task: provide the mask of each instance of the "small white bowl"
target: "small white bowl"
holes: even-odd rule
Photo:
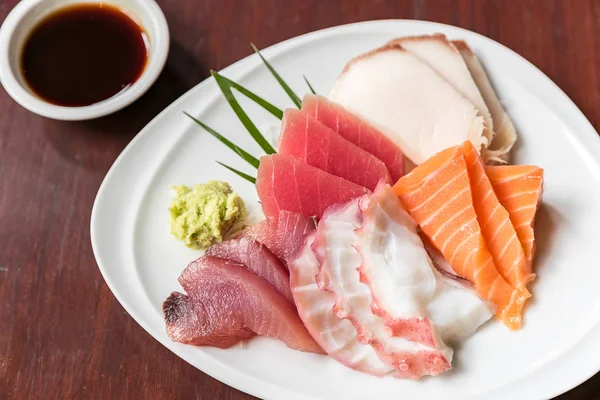
[[[145,93],[157,79],[165,64],[169,49],[169,31],[165,17],[157,3],[152,0],[22,0],[10,13],[0,28],[0,82],[11,97],[23,107],[39,115],[58,120],[87,120],[111,114],[129,105]],[[47,102],[35,95],[26,83],[21,71],[21,52],[31,30],[46,16],[66,6],[87,3],[101,3],[116,6],[143,27],[149,38],[148,61],[144,71],[138,80],[129,88],[106,100],[88,106],[78,107],[67,107],[55,105]]]

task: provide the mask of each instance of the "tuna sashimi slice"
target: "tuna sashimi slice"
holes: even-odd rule
[[[279,145],[279,153],[285,155],[297,158],[312,166],[336,176],[341,177],[369,189],[374,190],[379,181],[391,182],[391,177],[384,163],[373,155],[355,145],[306,113],[305,111],[289,109],[284,112]]]
[[[261,157],[257,176],[256,187],[263,211],[266,217],[278,218],[280,211],[285,210],[320,218],[328,207],[334,204],[341,203],[360,196],[368,192],[366,188],[339,177],[330,174],[317,168],[310,166],[298,159],[278,154],[274,154]]]
[[[404,157],[401,149],[378,129],[357,115],[350,112],[340,105],[329,100],[322,96],[307,94],[303,99],[302,106],[302,110],[306,112],[311,116],[327,126],[352,143],[375,156],[385,164],[394,182],[398,180],[404,173]]]
[[[467,167],[473,200],[474,207],[483,236],[498,271],[513,287],[522,289],[527,292],[526,285],[536,277],[531,271],[531,267],[527,262],[523,249],[506,209],[500,203],[486,174],[482,159],[470,142],[465,142],[462,147]]]
[[[203,345],[226,348],[255,334],[271,337],[281,340],[290,348],[308,352],[323,353],[306,330],[297,314],[295,306],[278,292],[272,285],[242,265],[233,263],[211,256],[203,256],[188,265],[179,278],[180,283],[188,295],[173,292],[162,305],[169,337],[174,341],[202,346]]]
[[[241,236],[241,237],[216,244],[212,246],[207,250],[206,254],[212,256],[236,263],[242,264],[254,273],[268,281],[278,292],[293,303],[293,299],[289,284],[289,273],[282,263],[268,248],[251,237],[247,236]]]
[[[535,253],[534,221],[538,207],[542,200],[543,188],[543,169],[537,166],[521,165],[513,166],[486,166],[486,173],[502,206],[507,210],[518,237],[522,245],[528,264],[531,270]]]
[[[361,225],[360,198],[346,204],[330,208],[319,223],[313,250],[321,265],[317,280],[319,287],[332,293],[335,299],[334,312],[340,318],[350,320],[358,332],[358,337],[361,342],[371,344],[379,356],[381,360],[394,367],[398,376],[417,379],[424,375],[436,375],[451,368],[452,350],[436,339],[427,340],[420,342],[409,340],[413,337],[395,336],[384,320],[373,312],[371,292],[367,285],[361,282],[358,269],[362,261],[360,255],[354,247],[356,237],[355,232]],[[404,332],[420,330],[421,326],[415,321],[405,321],[411,328]],[[433,347],[421,342],[435,343]],[[430,336],[434,333],[429,331]]]
[[[316,229],[316,222],[314,218],[297,213],[284,210],[279,213],[278,219],[270,217],[253,226],[246,229],[243,234],[251,237],[263,244],[280,259],[284,263],[302,247],[308,234]]]
[[[311,246],[314,241],[314,234],[308,237],[305,244],[297,255],[291,258],[288,262],[290,273],[290,283],[298,313],[308,331],[323,350],[329,355],[341,363],[356,370],[378,376],[382,376],[393,370],[391,366],[384,363],[380,360],[372,346],[361,343],[358,339],[356,330],[349,320],[338,318],[333,311],[334,301],[333,295],[329,292],[321,290],[317,285],[315,277],[319,271],[320,264],[314,255]]]
[[[398,181],[394,189],[409,213],[458,275],[471,281],[482,298],[493,302],[497,307],[498,315],[509,328],[516,329],[520,328],[523,303],[530,295],[522,290],[513,288],[497,270],[480,228],[475,211],[467,167],[461,146],[455,146],[447,149],[430,158]]]
[[[356,231],[356,239],[355,247],[361,255],[362,263],[360,268],[361,280],[372,290],[373,312],[385,319],[387,324],[396,335],[431,346],[442,346],[441,342],[456,343],[469,337],[485,322],[491,318],[493,314],[487,303],[479,298],[473,289],[448,276],[437,271],[431,260],[417,231],[417,225],[404,209],[398,198],[390,186],[381,184],[372,195],[361,198],[360,204],[363,220],[362,227]]]

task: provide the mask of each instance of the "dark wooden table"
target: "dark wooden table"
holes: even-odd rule
[[[54,121],[37,116],[21,108],[0,87],[0,399],[177,399],[247,399],[251,397],[218,382],[192,367],[164,348],[131,319],[111,294],[98,271],[91,249],[89,233],[90,212],[99,185],[114,160],[131,139],[159,112],[186,91],[207,77],[210,68],[219,69],[251,53],[250,40],[262,47],[311,31],[336,25],[365,20],[395,18],[425,19],[460,26],[483,34],[511,48],[535,64],[562,88],[582,110],[596,128],[600,128],[600,0],[533,1],[511,0],[502,1],[464,0],[363,1],[303,0],[161,0],[161,5],[169,22],[172,39],[170,56],[164,72],[151,90],[132,106],[114,115],[94,121],[75,123]],[[559,399],[600,399],[600,374]],[[0,23],[18,1],[0,0]]]

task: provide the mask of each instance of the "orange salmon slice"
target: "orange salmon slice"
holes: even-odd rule
[[[525,165],[515,165],[513,166],[486,166],[485,170],[499,201],[509,214],[510,218],[523,249],[528,264],[531,271],[535,252],[534,224],[535,216],[543,195],[543,169],[537,166]]]
[[[463,152],[462,146],[455,146],[440,152],[415,168],[412,172],[398,180],[394,189],[408,211],[457,274],[469,280],[474,284],[479,296],[496,304],[498,317],[511,329],[519,329],[521,322],[521,315],[524,302],[530,295],[525,291],[513,288],[498,271],[484,239],[473,203],[473,199],[467,165]]]
[[[525,286],[534,279],[535,275],[531,273],[531,266],[527,261],[525,254],[507,210],[501,205],[486,174],[484,163],[472,143],[468,141],[463,144],[462,148],[467,167],[473,199],[473,203],[481,231],[496,267],[499,272],[512,287],[526,290]]]

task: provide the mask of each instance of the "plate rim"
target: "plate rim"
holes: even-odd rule
[[[111,275],[102,262],[97,237],[95,233],[98,219],[98,208],[119,166],[128,156],[141,140],[150,134],[156,125],[186,100],[211,82],[211,76],[207,78],[191,88],[174,101],[156,116],[132,139],[115,160],[102,181],[93,204],[90,222],[90,238],[95,259],[102,276],[113,295],[130,316],[148,333],[156,340],[177,356],[199,370],[219,381],[246,393],[263,398],[268,398],[309,399],[304,394],[300,394],[280,385],[271,384],[243,374],[238,376],[236,380],[228,378],[232,375],[216,365],[199,367],[176,352],[177,344],[171,343],[156,335],[155,331],[145,319],[135,310],[136,306],[124,300],[118,291]],[[586,124],[588,129],[575,132],[578,139],[589,145],[588,152],[594,155],[595,162],[600,165],[600,137],[585,115],[560,87],[538,68],[524,57],[500,43],[481,34],[457,26],[422,20],[392,19],[385,19],[358,22],[330,27],[300,35],[269,46],[261,51],[265,56],[274,57],[312,40],[317,40],[328,34],[343,34],[345,29],[349,33],[356,29],[366,29],[372,26],[390,24],[427,25],[433,34],[436,28],[456,30],[477,37],[488,45],[499,47],[515,56],[530,69],[552,86],[552,92],[559,96],[561,104],[570,104],[570,110],[564,112],[578,118],[580,123]],[[570,379],[560,379],[565,384],[551,385],[554,389],[529,394],[541,399],[560,395],[584,382],[600,371],[600,359],[593,366],[588,368],[585,373],[569,375]],[[600,333],[600,323],[595,323],[571,348],[579,347],[593,341],[594,333]],[[253,53],[222,69],[221,73],[232,73],[258,57]],[[518,390],[510,390],[501,392],[505,396],[510,393],[512,398],[524,398]],[[254,69],[246,65],[247,73]],[[536,371],[527,377],[540,373]],[[494,389],[501,390],[503,385]],[[554,99],[543,99],[550,102]]]

